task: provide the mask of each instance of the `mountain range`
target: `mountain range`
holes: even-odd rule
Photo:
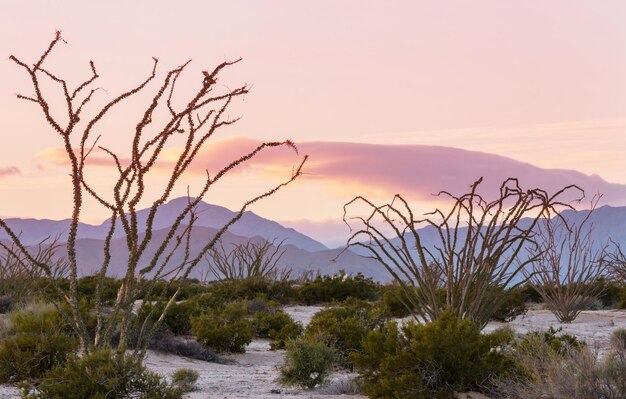
[[[225,233],[221,240],[227,249],[229,245],[246,243],[251,240],[283,241],[282,247],[285,251],[278,266],[292,269],[296,275],[305,270],[318,270],[324,274],[333,274],[342,269],[349,273],[360,272],[379,281],[386,281],[390,279],[388,272],[373,259],[365,257],[366,253],[358,248],[341,248],[329,249],[321,243],[291,228],[286,227],[248,211],[244,216]],[[99,225],[79,224],[77,247],[77,257],[81,275],[89,275],[98,269],[103,259],[103,239],[110,225],[110,221],[106,221]],[[595,210],[589,220],[593,225],[592,239],[599,244],[611,240],[626,249],[626,207],[604,206]],[[65,242],[70,220],[61,221],[11,218],[5,221],[16,233],[20,233],[22,242],[29,246],[35,246],[47,238],[54,237],[60,242]],[[197,209],[198,219],[194,226],[190,248],[191,253],[197,253],[235,213],[226,208],[201,202]],[[158,210],[154,225],[152,243],[147,249],[148,259],[168,232],[168,228],[180,211],[186,204],[187,198],[179,198],[170,201]],[[109,274],[113,276],[120,276],[125,270],[125,264],[128,254],[125,238],[121,232],[116,232],[112,241],[112,259]],[[433,245],[436,241],[435,230],[431,228],[424,228],[419,230],[424,242]],[[588,211],[568,211],[562,213],[566,219],[574,221],[582,219]],[[201,277],[206,275],[206,265],[200,264],[192,276]],[[170,262],[175,264],[183,258],[183,250],[177,250]],[[148,210],[142,210],[138,212],[140,226],[144,225]],[[0,234],[0,240],[7,240],[8,236],[3,230]],[[145,258],[141,264],[147,264]]]

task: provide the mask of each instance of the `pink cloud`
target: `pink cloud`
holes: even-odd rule
[[[253,139],[242,137],[228,139],[216,140],[205,145],[188,168],[188,173],[203,174],[208,170],[213,175],[237,159],[250,153],[262,143]],[[253,158],[236,167],[231,173],[241,173],[246,170],[256,170],[271,174],[279,172],[284,172],[291,169],[295,162],[299,159],[297,154],[288,146],[265,148]],[[70,165],[64,148],[48,148],[36,153],[35,158],[43,161],[62,166]],[[155,163],[156,170],[167,171],[172,170],[183,148],[164,148],[161,158]],[[86,166],[115,167],[115,163],[111,155],[100,149],[94,148],[90,153],[86,161]],[[122,166],[130,164],[130,158],[117,153]],[[78,155],[78,149],[74,150]]]
[[[20,175],[21,173],[20,169],[14,166],[10,166],[8,167],[0,168],[0,178],[4,178],[10,176]]]
[[[398,192],[410,200],[434,200],[432,195],[443,190],[456,194],[466,193],[473,182],[482,177],[481,193],[489,195],[497,192],[502,182],[509,177],[517,177],[522,188],[541,188],[552,194],[569,184],[577,184],[589,195],[599,192],[604,194],[603,202],[617,205],[626,204],[626,185],[609,183],[596,175],[590,176],[573,170],[545,169],[498,155],[438,146],[412,145],[387,145],[335,142],[306,142],[297,144],[300,155],[308,154],[309,158],[304,170],[303,182],[311,180],[327,183],[332,189],[344,193],[389,198]],[[253,150],[260,142],[245,136],[211,142],[201,151],[189,169],[190,173],[202,174],[207,170],[213,174],[235,159]],[[290,148],[273,148],[262,152],[238,168],[236,172],[249,171],[267,176],[285,175],[299,159]],[[106,154],[95,152],[90,158],[90,164],[104,166],[112,163]],[[169,149],[159,167],[167,169],[171,168],[178,150]],[[58,151],[48,150],[40,156],[60,164]]]
[[[544,169],[508,158],[485,153],[438,146],[406,145],[379,145],[352,143],[322,142],[305,142],[298,145],[300,152],[310,156],[303,179],[313,179],[327,182],[337,189],[357,194],[390,196],[398,192],[412,199],[433,199],[432,195],[442,190],[457,194],[466,193],[471,184],[479,178],[484,177],[482,188],[484,193],[495,193],[506,178],[517,177],[522,188],[541,188],[552,194],[569,184],[577,184],[589,195],[599,192],[604,194],[604,202],[616,204],[626,204],[626,185],[608,183],[597,175],[589,176],[573,170],[553,169]],[[249,165],[261,171],[269,172],[293,162],[292,155],[283,150],[260,155]],[[239,149],[255,145],[251,139],[234,139],[221,144]],[[217,162],[221,154],[230,154],[226,151],[214,151],[211,155],[211,162]]]

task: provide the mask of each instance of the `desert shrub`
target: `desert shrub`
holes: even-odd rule
[[[626,350],[626,328],[621,328],[614,330],[611,336],[610,342],[613,349],[622,349]]]
[[[390,322],[369,333],[363,342],[361,351],[352,353],[350,358],[358,372],[364,393],[371,397],[382,398],[451,398],[454,391],[484,390],[494,376],[502,376],[516,371],[515,363],[498,351],[513,339],[510,333],[503,331],[483,335],[477,326],[468,319],[460,320],[452,311],[446,311],[435,321],[425,324],[417,324],[412,321],[400,327],[394,322]]]
[[[268,299],[282,304],[295,302],[297,298],[297,293],[293,287],[293,282],[281,280],[276,280],[260,277],[248,277],[248,278],[233,280],[226,280],[212,283],[209,288],[210,292],[219,297],[223,298],[225,302],[246,299],[253,299],[261,295]]]
[[[175,335],[189,335],[191,332],[191,318],[200,314],[205,310],[195,301],[186,300],[186,301],[172,304],[165,315],[162,323],[168,327]],[[149,317],[150,317],[152,322],[156,321],[162,312],[164,307],[164,303],[159,303],[153,305],[149,304],[140,312],[140,316],[144,316],[148,317],[148,312],[152,312]]]
[[[7,295],[2,295],[4,296],[0,296],[0,314],[5,314],[12,310],[14,305],[14,300],[11,296]]]
[[[223,298],[219,297],[213,293],[203,293],[186,300],[177,302],[172,304],[165,315],[162,322],[176,335],[191,335],[191,319],[204,313],[212,309],[219,309],[224,307],[226,302]],[[163,302],[149,303],[151,302],[144,302],[138,312],[139,319],[144,320],[147,318],[152,323],[156,322],[163,310],[165,305]]]
[[[159,301],[163,298],[170,298],[178,289],[177,300],[183,301],[204,293],[208,290],[207,285],[196,279],[188,279],[183,281],[178,280],[172,281],[160,280],[154,283],[144,282],[141,291],[140,299],[148,301]]]
[[[601,398],[608,399],[620,399],[626,397],[626,348],[613,342],[610,350],[603,360],[599,359],[595,353],[585,346],[573,347],[566,351],[558,351],[539,335],[535,334],[527,338],[525,345],[516,345],[508,355],[522,367],[524,378],[509,376],[496,382],[493,394],[495,398],[520,399],[560,398],[577,399]]]
[[[372,330],[378,326],[382,325],[384,320],[380,313],[379,309],[367,302],[354,299],[350,299],[340,306],[335,306],[322,310],[314,315],[306,328],[305,333],[306,337],[319,337],[324,340],[329,344],[335,347],[340,354],[344,365],[350,367],[351,365],[348,359],[348,354],[352,352],[361,350],[361,343],[364,337]]]
[[[403,288],[397,284],[390,284],[382,287],[382,294],[380,300],[379,298],[380,306],[384,313],[392,317],[402,318],[410,315],[411,313],[408,306],[409,300]]]
[[[536,303],[542,303],[543,299],[540,293],[530,284],[526,283],[518,288],[521,296],[522,296],[525,302]]]
[[[525,335],[515,344],[518,350],[526,350],[526,347],[530,347],[537,346],[536,341],[546,344],[548,348],[558,354],[565,354],[573,350],[578,350],[586,346],[585,342],[578,339],[573,335],[565,333],[562,333],[562,327],[557,328],[551,327],[545,331],[534,331]]]
[[[253,337],[253,328],[251,323],[247,318],[248,310],[245,302],[236,302],[225,306],[224,309],[219,310],[211,309],[202,315],[191,318],[192,331],[198,342],[207,347],[220,352],[224,351],[241,353],[245,352],[245,346],[251,342]]]
[[[285,385],[298,386],[309,389],[324,383],[330,374],[337,359],[337,353],[333,348],[326,345],[323,341],[310,337],[287,341],[286,348],[285,361],[280,370],[279,382]]]
[[[499,287],[493,289],[492,296],[500,297],[500,304],[490,319],[502,322],[509,322],[513,320],[517,317],[526,314],[527,310],[525,297],[523,291],[518,288],[506,289]]]
[[[186,393],[191,392],[198,390],[198,388],[196,384],[199,377],[199,373],[195,370],[191,369],[183,368],[175,371],[172,377],[172,385],[176,386],[181,390]]]
[[[264,295],[261,294],[254,298],[246,301],[246,305],[248,309],[249,314],[253,315],[259,312],[266,312],[266,313],[275,311],[280,309],[280,305],[278,302],[271,300],[267,299]]]
[[[77,289],[79,298],[94,298],[96,291],[96,284],[100,277],[98,276],[87,276],[80,278],[77,282]],[[105,277],[101,295],[104,303],[111,304],[115,301],[121,282],[120,280],[108,277]]]
[[[7,337],[0,342],[0,382],[14,382],[29,379],[37,378],[51,368],[64,363],[68,355],[77,349],[77,340],[71,336],[68,326],[59,314],[52,306],[40,305],[33,305],[28,308],[16,311],[10,314],[11,331],[7,333]]]
[[[201,345],[192,338],[187,338],[174,335],[165,324],[160,324],[156,327],[149,321],[146,325],[144,335],[142,344],[144,348],[154,350],[158,352],[171,354],[194,359],[211,362],[218,362],[221,360],[217,355],[214,350]],[[135,349],[139,347],[139,338],[141,325],[139,325],[140,319],[134,316],[129,323],[129,333],[127,336],[127,347],[131,349]],[[119,341],[119,330],[112,338],[111,346],[116,347]],[[146,346],[145,340],[148,341]]]
[[[595,291],[599,291],[598,299],[601,303],[603,308],[610,308],[617,307],[620,303],[622,299],[622,293],[624,289],[614,282],[611,281],[601,276],[595,284],[599,285],[603,287],[602,289],[598,289]]]
[[[271,340],[270,347],[272,350],[281,349],[285,349],[285,344],[287,340],[296,338],[302,334],[303,328],[301,324],[294,321],[289,314],[281,310],[271,310],[269,311],[260,311],[255,313],[252,320],[257,336],[264,338],[268,338]]]
[[[617,308],[620,309],[626,309],[626,285],[622,286],[621,286],[618,298]]]
[[[184,392],[180,387],[171,386],[156,373],[149,371],[142,365],[140,357],[131,355],[115,354],[109,350],[95,351],[83,357],[71,356],[66,365],[54,367],[45,373],[37,382],[36,388],[25,387],[23,397],[30,399],[81,399],[85,398],[112,399],[140,398],[149,399],[181,399]]]
[[[360,273],[353,275],[347,275],[343,269],[340,273],[332,276],[324,275],[319,275],[313,280],[304,282],[298,289],[299,297],[301,301],[308,305],[343,301],[350,297],[363,300],[376,300],[380,295],[380,286],[370,278],[367,278]]]

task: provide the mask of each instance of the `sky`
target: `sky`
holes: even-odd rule
[[[60,29],[66,42],[57,47],[45,65],[74,85],[89,76],[88,60],[93,60],[100,74],[98,100],[103,101],[143,80],[151,70],[153,56],[160,60],[158,76],[192,58],[179,89],[181,96],[189,95],[205,71],[225,60],[244,59],[219,75],[222,89],[250,84],[250,93],[232,103],[227,114],[242,120],[219,131],[198,158],[194,168],[173,194],[177,196],[199,188],[205,168],[215,167],[246,147],[262,141],[292,139],[309,158],[304,176],[271,198],[255,205],[252,211],[300,230],[323,242],[336,244],[347,234],[341,220],[343,204],[358,194],[383,202],[402,192],[424,212],[433,207],[432,193],[444,188],[461,193],[483,173],[493,185],[507,173],[523,173],[526,186],[545,185],[555,188],[569,180],[605,194],[605,204],[626,205],[626,14],[626,2],[558,0],[548,2],[456,1],[177,1],[89,2],[79,1],[4,1],[0,16],[0,133],[2,140],[0,163],[0,215],[59,219],[68,217],[72,208],[67,164],[58,157],[61,141],[44,120],[36,104],[18,100],[14,93],[32,94],[27,74],[8,59],[10,54],[33,64]],[[235,172],[208,194],[206,201],[235,209],[248,197],[281,181],[301,158],[276,149]],[[101,143],[123,155],[128,153],[130,137],[147,98],[140,98],[103,121]],[[106,190],[115,173],[104,163],[90,167],[90,176],[97,187]],[[98,223],[108,215],[91,202],[82,212],[86,222]],[[53,110],[61,112],[57,86],[47,85]],[[164,175],[155,175],[151,188],[155,196]]]

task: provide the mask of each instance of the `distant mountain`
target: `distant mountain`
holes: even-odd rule
[[[229,229],[231,233],[244,237],[251,237],[260,236],[270,241],[275,240],[280,241],[285,240],[285,244],[294,246],[309,251],[319,251],[327,249],[323,244],[291,228],[284,227],[276,222],[263,218],[247,210],[238,222]],[[48,238],[58,237],[60,242],[65,242],[67,239],[70,220],[64,220],[60,221],[12,218],[5,221],[17,233],[21,233],[22,242],[28,245],[34,245]],[[235,212],[223,207],[200,202],[196,210],[198,218],[194,226],[219,229],[235,216]],[[180,198],[172,200],[160,207],[155,218],[153,226],[154,231],[167,228],[172,225],[174,221],[187,204],[187,198]],[[110,227],[110,219],[99,225],[79,224],[78,239],[104,239]],[[139,233],[145,232],[145,225],[149,211],[147,209],[138,211]],[[123,237],[123,232],[119,227],[113,237]],[[4,231],[0,231],[0,240],[9,238]]]
[[[353,247],[348,250],[344,248],[328,249],[318,242],[292,229],[286,228],[277,223],[260,217],[249,211],[222,238],[225,247],[235,244],[241,244],[253,240],[285,240],[282,248],[286,251],[278,266],[292,269],[295,275],[304,270],[318,270],[325,274],[333,274],[342,269],[353,274],[360,272],[379,281],[390,281],[390,274],[374,260],[367,257],[368,253],[361,248]],[[604,206],[595,210],[591,218],[593,229],[592,239],[599,244],[612,240],[626,248],[626,207]],[[96,226],[81,224],[77,244],[77,255],[82,275],[91,274],[100,267],[103,257],[103,238],[109,222]],[[193,231],[190,249],[193,256],[215,235],[217,231],[234,213],[222,207],[202,203],[198,209],[198,221]],[[22,240],[29,245],[35,245],[49,236],[59,236],[62,241],[67,237],[68,220],[58,221],[27,219],[11,219],[7,222],[17,231],[22,231]],[[156,219],[152,242],[146,252],[146,258],[139,261],[142,267],[148,264],[150,258],[155,252],[157,247],[164,239],[177,212],[185,203],[186,199],[179,199],[168,202],[159,212]],[[128,254],[125,237],[118,233],[112,242],[112,259],[108,275],[119,276],[124,272]],[[432,247],[437,243],[436,230],[430,226],[419,230],[425,245]],[[566,211],[562,214],[567,220],[580,221],[589,211],[583,211]],[[206,262],[202,261],[191,277],[201,277],[207,273]],[[170,267],[183,259],[183,250],[176,250],[170,261]],[[145,223],[146,210],[139,213],[141,223]],[[0,234],[0,239],[6,239],[6,234]],[[461,228],[460,235],[464,234]]]
[[[285,251],[278,264],[282,268],[289,268],[295,276],[306,270],[318,270],[325,274],[335,274],[342,268],[351,273],[361,272],[365,275],[380,280],[386,280],[386,271],[372,260],[363,258],[351,252],[343,252],[339,249],[330,250],[326,249],[319,251],[310,252],[292,245],[284,245],[280,248]],[[95,270],[99,269],[103,259],[102,251],[103,242],[99,240],[82,239],[77,242],[77,255],[83,274],[92,274]],[[113,257],[108,275],[119,276],[125,272],[125,265],[128,254],[125,238],[115,238],[111,244]],[[190,250],[192,256],[198,253],[205,244],[216,235],[217,229],[198,227],[193,229]],[[157,247],[164,239],[168,229],[154,231],[154,237],[146,252],[148,256],[140,261],[140,267],[146,266]],[[244,237],[227,232],[221,239],[226,249],[235,244],[243,244],[251,240],[259,241],[265,239],[261,237]],[[207,272],[206,262],[204,259],[193,272],[190,277],[202,278]],[[170,267],[179,264],[184,256],[183,249],[176,250],[170,261]]]

